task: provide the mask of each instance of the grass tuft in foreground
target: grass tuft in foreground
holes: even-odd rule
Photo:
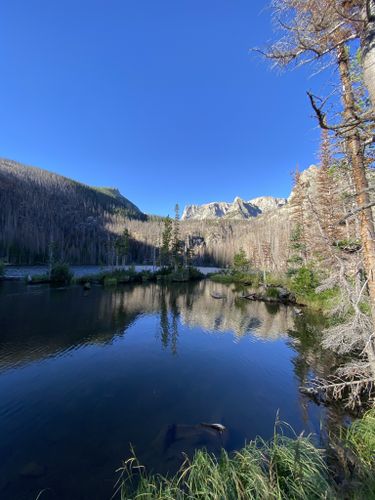
[[[219,459],[204,450],[197,451],[192,460],[186,459],[182,467],[176,475],[168,477],[147,474],[134,455],[124,463],[119,483],[120,500],[134,499],[151,500],[241,500],[256,499],[262,500],[285,499],[307,500],[335,498],[328,479],[328,472],[322,452],[315,447],[309,437],[298,436],[293,439],[276,433],[272,442],[266,442],[259,438],[251,442],[241,450],[229,455],[224,449]]]
[[[367,411],[361,419],[354,421],[345,433],[345,437],[346,441],[360,461],[365,470],[375,469],[375,408]]]

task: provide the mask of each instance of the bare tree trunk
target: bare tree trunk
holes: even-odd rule
[[[373,109],[375,109],[375,0],[366,0],[366,10],[365,14],[366,26],[364,36],[362,40],[362,57],[364,76],[364,81],[369,93]]]
[[[371,208],[367,208],[360,211],[359,219],[360,223],[360,229],[364,266],[368,282],[368,286],[372,320],[374,326],[375,324],[375,235],[373,217]],[[364,207],[370,205],[370,199],[366,174],[366,169],[360,135],[358,130],[355,128],[347,132],[345,137],[346,149],[347,154],[350,160],[358,207]],[[354,121],[355,117],[355,103],[352,84],[350,76],[350,67],[349,50],[346,45],[340,45],[337,51],[339,70],[341,80],[343,88],[342,96],[344,108],[344,118],[346,122]],[[370,339],[367,346],[367,351],[372,370],[375,376],[375,352],[373,343]]]

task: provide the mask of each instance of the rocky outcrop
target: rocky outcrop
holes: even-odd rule
[[[284,206],[288,201],[284,198],[276,198],[268,196],[263,197],[259,197],[252,200],[246,201],[237,196],[232,203],[226,202],[214,202],[202,205],[188,205],[186,206],[182,215],[182,220],[197,220],[220,219],[244,220],[253,218],[259,215]]]
[[[248,202],[256,206],[260,209],[262,213],[265,213],[269,211],[274,209],[283,207],[287,202],[287,198],[277,198],[270,196],[261,196],[263,197],[258,197],[253,199]]]

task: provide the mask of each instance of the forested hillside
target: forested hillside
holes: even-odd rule
[[[115,189],[90,187],[38,168],[28,167],[9,160],[0,160],[0,257],[9,263],[28,264],[48,262],[51,257],[74,264],[159,263],[160,259],[165,218],[153,216],[146,216]],[[312,166],[296,176],[295,185],[287,203],[280,208],[276,208],[249,220],[181,220],[179,224],[179,237],[182,245],[194,264],[227,266],[232,263],[234,256],[242,247],[255,268],[272,271],[284,271],[297,263],[303,263],[327,253],[326,232],[330,234],[331,244],[352,245],[359,236],[357,217],[345,218],[355,207],[351,177],[347,167],[321,167]],[[321,231],[316,229],[322,224]]]
[[[49,254],[54,253],[54,258],[65,260],[71,263],[93,263],[106,262],[114,237],[115,227],[123,228],[125,219],[134,218],[141,220],[146,217],[135,205],[121,195],[116,189],[91,187],[38,168],[29,167],[13,161],[0,159],[0,258],[12,263],[25,263],[47,262]]]

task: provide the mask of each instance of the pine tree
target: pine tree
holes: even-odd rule
[[[127,228],[125,228],[123,234],[117,239],[115,244],[116,254],[116,259],[117,261],[120,256],[122,265],[126,265],[127,263],[127,259],[129,254],[130,246],[130,234]]]
[[[168,215],[164,220],[164,227],[162,235],[162,242],[160,252],[160,261],[161,266],[169,266],[171,262],[171,255],[170,251],[172,235],[172,221]]]
[[[237,272],[244,273],[249,271],[250,265],[250,260],[248,259],[246,254],[243,248],[239,248],[241,249],[234,255],[233,262],[233,268],[235,272]]]
[[[173,223],[172,249],[172,257],[174,266],[176,271],[181,262],[180,261],[181,253],[180,230],[179,204],[175,204],[175,217]]]

